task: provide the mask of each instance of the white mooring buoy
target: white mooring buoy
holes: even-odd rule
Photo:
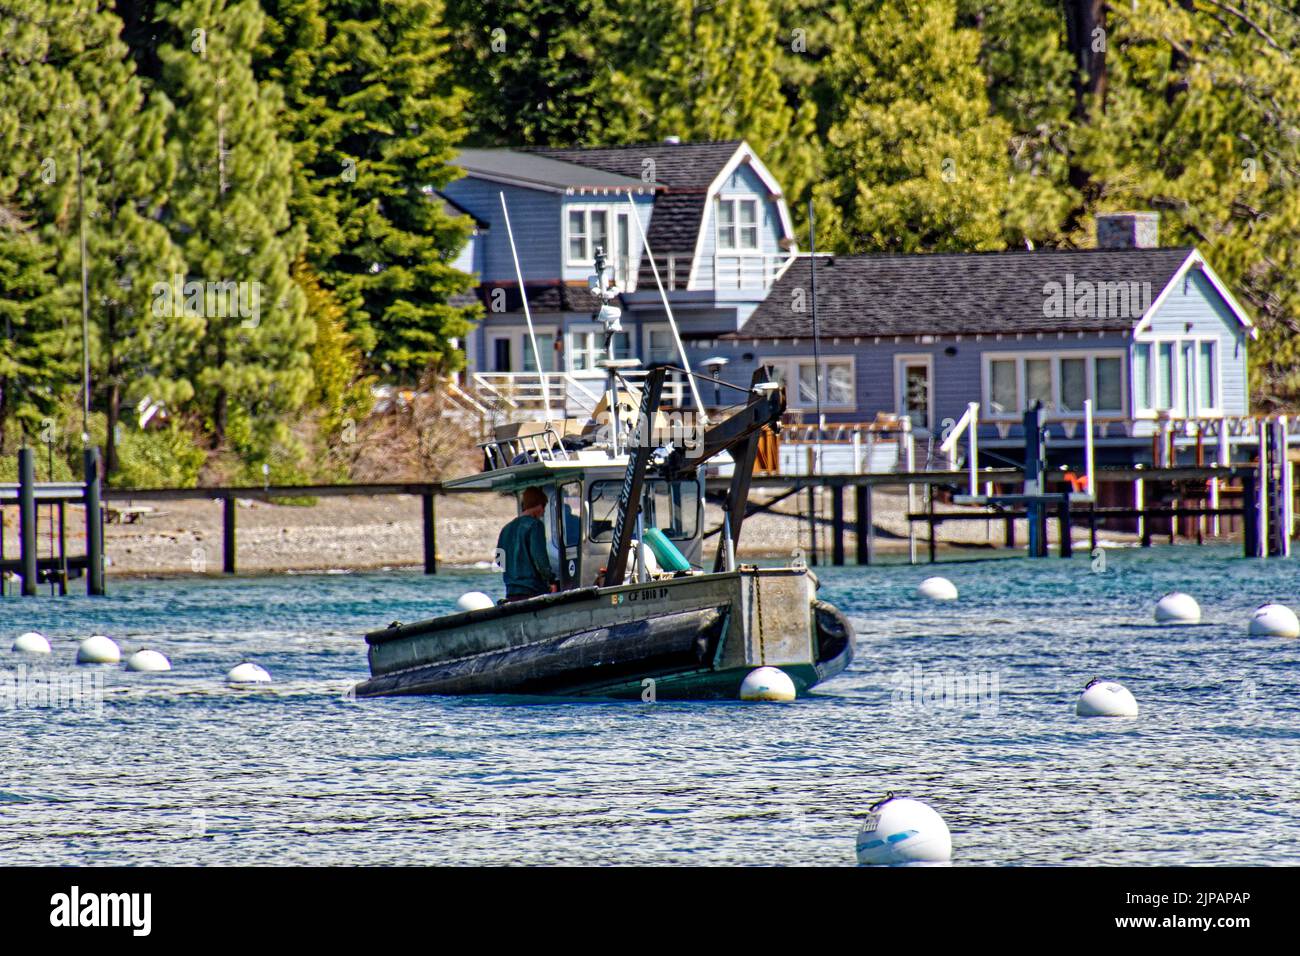
[[[269,683],[272,679],[268,672],[260,666],[254,663],[245,661],[235,666],[227,674],[227,680],[232,683],[242,684],[247,683]]]
[[[792,701],[796,699],[796,688],[790,677],[783,671],[776,667],[764,666],[751,671],[744,679],[740,688],[740,698],[745,701]]]
[[[32,631],[24,633],[15,639],[10,650],[16,653],[35,655],[51,654],[51,648],[47,639],[41,633]]]
[[[1086,717],[1136,717],[1138,713],[1138,705],[1132,694],[1122,684],[1095,678],[1086,686],[1077,703],[1076,715]]]
[[[172,667],[168,658],[159,652],[147,648],[136,652],[128,658],[126,666],[129,671],[154,673],[170,671]]]
[[[940,601],[949,601],[958,599],[958,592],[956,586],[948,579],[936,576],[928,578],[922,581],[916,590],[921,596]]]
[[[912,863],[945,863],[951,859],[951,834],[941,816],[927,804],[913,799],[895,797],[891,792],[885,799],[872,806],[858,834],[856,848],[857,862],[866,865],[882,865]]]
[[[1263,605],[1256,609],[1249,624],[1249,634],[1253,636],[1285,637],[1290,638],[1300,637],[1300,621],[1291,609],[1283,605],[1270,603]]]
[[[462,595],[457,599],[456,606],[459,611],[467,611],[482,610],[493,607],[495,603],[491,597],[480,591],[471,591]]]
[[[1201,620],[1201,610],[1195,599],[1186,593],[1174,592],[1161,597],[1155,607],[1154,615],[1156,623],[1165,624],[1174,624],[1197,623]]]
[[[116,642],[104,635],[93,635],[80,643],[77,655],[77,663],[114,664],[119,662],[121,658],[120,649]]]

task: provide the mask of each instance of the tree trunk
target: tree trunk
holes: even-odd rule
[[[109,306],[106,310],[106,375],[109,385],[107,397],[104,469],[105,480],[109,480],[114,476],[118,468],[117,438],[116,433],[120,415],[120,405],[121,393],[119,375],[115,360],[114,347],[116,327],[116,306]]]
[[[1073,118],[1080,126],[1092,120],[1094,110],[1104,113],[1107,84],[1106,61],[1107,37],[1105,0],[1062,0],[1066,24],[1067,46],[1074,60],[1072,83],[1074,94]],[[1095,198],[1096,190],[1089,171],[1072,156],[1068,168],[1069,184],[1079,191],[1083,198],[1082,205],[1072,212],[1066,224],[1068,229],[1075,229]]]

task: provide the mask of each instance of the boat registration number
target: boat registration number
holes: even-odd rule
[[[668,589],[664,587],[644,589],[640,591],[619,593],[611,596],[612,604],[618,605],[627,602],[656,601],[664,599],[668,596]]]

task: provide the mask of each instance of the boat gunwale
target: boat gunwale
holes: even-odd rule
[[[699,583],[708,580],[740,579],[744,575],[769,576],[811,574],[810,569],[793,567],[762,568],[751,566],[744,566],[733,571],[713,572],[702,574],[683,574],[673,577],[606,587],[590,586],[536,596],[520,601],[494,605],[488,608],[457,612],[367,633],[365,639],[368,645],[375,646],[410,637],[426,635],[472,623],[481,623],[570,604],[596,600],[606,595],[630,592],[649,587],[680,586],[686,582]]]

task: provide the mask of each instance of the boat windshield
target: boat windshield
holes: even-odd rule
[[[687,541],[696,537],[699,527],[699,484],[695,481],[668,481],[657,479],[647,481],[644,502],[646,527],[658,527],[670,540]],[[610,542],[623,481],[619,479],[592,482],[589,494],[591,541]]]

